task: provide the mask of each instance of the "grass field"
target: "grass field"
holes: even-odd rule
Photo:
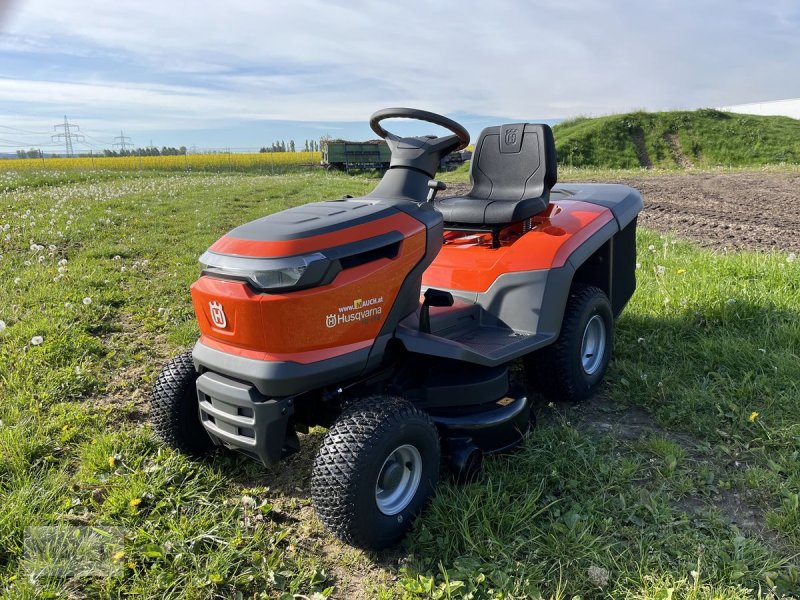
[[[0,592],[5,597],[273,598],[299,594],[319,598],[544,598],[728,599],[800,596],[800,262],[785,254],[716,254],[643,230],[639,237],[639,289],[618,324],[616,355],[603,396],[581,407],[540,404],[539,426],[515,455],[488,460],[480,480],[464,487],[446,481],[404,545],[386,554],[366,554],[341,545],[324,531],[309,505],[307,468],[323,431],[304,436],[304,451],[271,471],[238,456],[223,453],[201,462],[158,447],[145,418],[148,391],[163,361],[194,343],[197,334],[187,288],[198,274],[197,256],[220,235],[241,222],[303,202],[368,191],[376,180],[322,172],[269,176],[230,174],[46,173],[0,174]],[[115,568],[108,578],[32,578],[23,548],[25,528],[38,525],[115,526],[124,529],[124,545],[109,558]]]

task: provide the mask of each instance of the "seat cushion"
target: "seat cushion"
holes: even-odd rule
[[[435,200],[435,207],[443,216],[445,222],[469,225],[498,225],[525,220],[543,212],[548,207],[548,200],[542,197],[526,198],[519,200],[496,200],[468,196],[461,197],[452,197]]]

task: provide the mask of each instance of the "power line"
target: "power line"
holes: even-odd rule
[[[131,146],[133,145],[130,137],[124,135],[124,133],[121,129],[120,136],[116,136],[113,146],[119,146],[122,153],[124,153],[126,149],[126,146]]]
[[[80,130],[79,125],[69,122],[65,114],[63,125],[59,124],[54,126],[54,130],[58,131],[59,128],[63,128],[63,132],[54,134],[51,136],[54,141],[64,140],[66,153],[67,157],[74,157],[73,142],[85,142],[85,137],[81,134],[73,133]]]
[[[0,125],[0,128],[8,130],[15,132],[30,134],[39,135],[48,135],[49,132],[34,131],[23,129],[13,127],[4,125]]]

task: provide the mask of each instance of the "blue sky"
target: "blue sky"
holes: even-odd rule
[[[701,108],[800,96],[800,3],[796,0],[647,0],[579,0],[392,2],[356,0],[293,0],[285,2],[174,0],[124,2],[104,0],[0,0],[0,152],[37,145],[50,150],[52,127],[67,115],[89,137],[81,150],[104,148],[121,129],[138,144],[249,148],[282,139],[299,141],[326,135],[359,139],[371,137],[365,122],[372,111],[387,106],[413,106],[443,113],[464,122],[474,136],[487,124],[526,120],[555,120],[581,114],[596,115],[638,109]]]

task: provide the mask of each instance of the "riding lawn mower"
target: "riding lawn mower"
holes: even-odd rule
[[[202,275],[190,288],[201,335],[193,349],[169,361],[155,382],[151,415],[155,431],[165,444],[197,456],[219,447],[238,451],[270,466],[300,449],[299,435],[318,425],[327,429],[315,458],[311,480],[311,500],[323,524],[346,543],[375,550],[399,542],[432,495],[444,465],[459,479],[474,478],[484,456],[511,450],[522,441],[533,421],[532,397],[577,401],[596,392],[611,359],[614,322],[635,290],[635,223],[643,205],[638,191],[622,185],[558,184],[553,131],[545,124],[511,123],[484,129],[476,142],[470,168],[472,190],[463,196],[438,198],[445,185],[434,178],[441,158],[470,144],[466,128],[444,116],[416,109],[390,108],[373,113],[369,125],[391,148],[391,166],[370,194],[305,204],[240,225],[214,243],[201,257]],[[416,119],[449,129],[449,136],[399,137],[382,127],[387,118]],[[523,366],[524,384],[509,376],[511,364]]]

